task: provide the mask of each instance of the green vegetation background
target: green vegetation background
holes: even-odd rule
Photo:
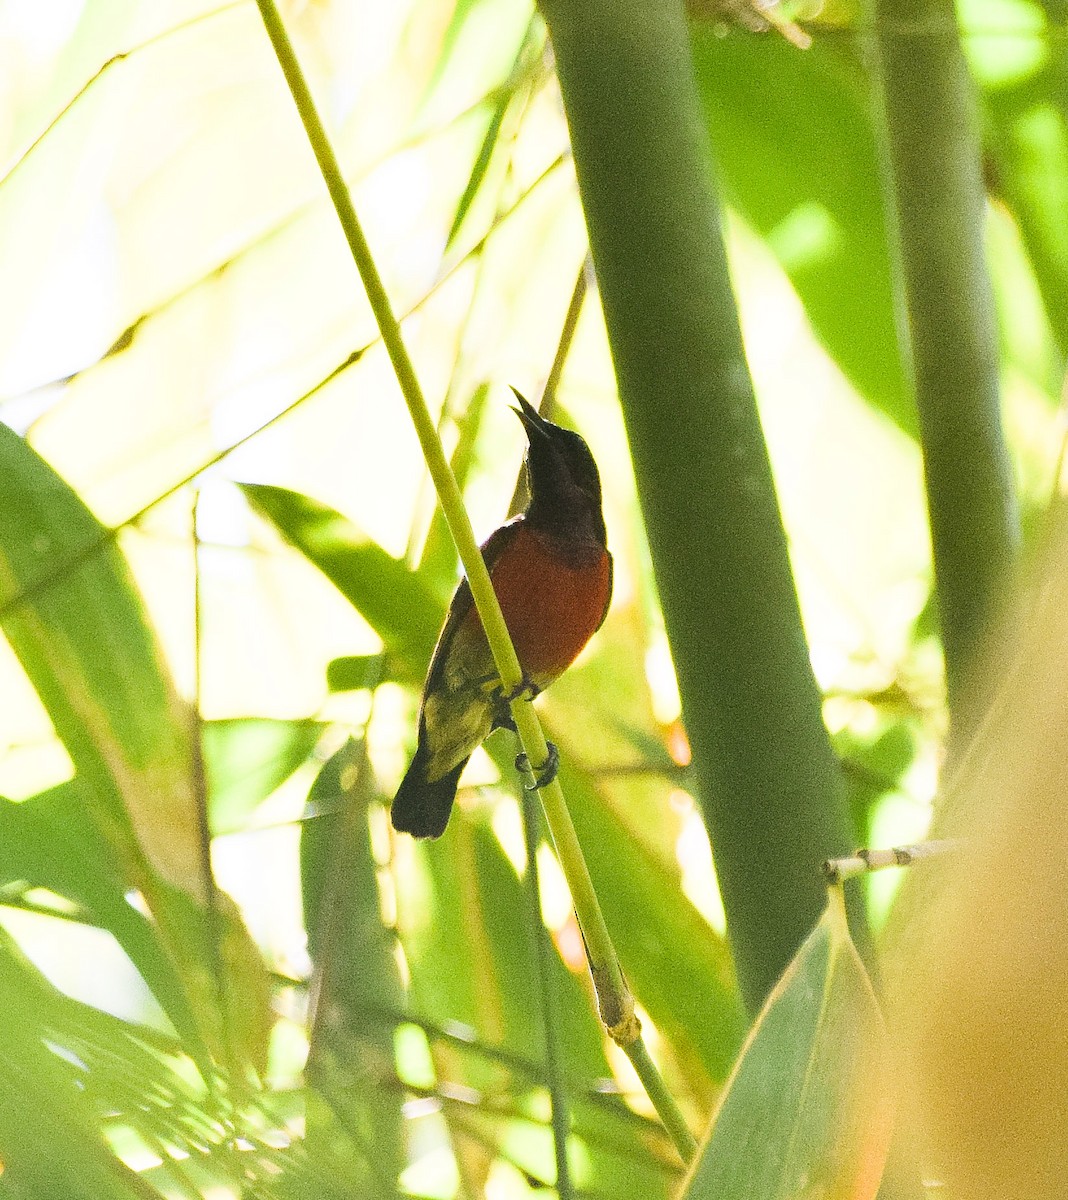
[[[49,21],[0,5],[7,171],[0,181],[0,673],[0,1083],[0,1193],[16,1196],[524,1196],[554,1183],[550,1090],[568,1093],[573,1195],[668,1196],[681,1187],[682,1168],[621,1055],[601,1035],[565,890],[546,844],[538,851],[551,956],[539,956],[507,737],[489,743],[443,841],[425,846],[391,836],[385,808],[412,744],[418,688],[457,569],[385,354],[254,5],[71,4]],[[591,871],[656,1058],[696,1133],[706,1128],[752,1017],[822,910],[818,860],[857,843],[908,841],[925,830],[947,732],[970,728],[970,673],[1016,550],[1016,503],[1028,551],[1055,487],[1068,284],[1068,179],[1062,14],[1022,0],[976,0],[952,9],[831,6],[812,19],[810,49],[667,6],[652,28],[630,4],[546,4],[548,25],[518,0],[307,5],[282,9],[370,238],[480,535],[508,511],[522,440],[504,405],[507,383],[537,396],[554,367],[554,414],[584,431],[601,465],[618,583],[612,614],[588,653],[540,705]],[[802,965],[839,981],[841,926],[823,927]],[[935,138],[975,85],[975,141]],[[902,52],[890,33],[903,14],[936,31]],[[550,995],[560,1061],[546,1061],[543,994]],[[572,144],[601,288],[591,286]],[[848,1068],[820,1057],[796,1022],[796,1042],[837,1082]],[[952,715],[944,699],[939,608],[946,623]],[[882,884],[867,896],[876,934],[889,902]]]

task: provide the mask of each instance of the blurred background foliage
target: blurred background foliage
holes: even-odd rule
[[[328,200],[252,2],[0,1],[0,625],[0,1161],[0,1193],[16,1196],[527,1196],[553,1185],[554,1165],[536,945],[526,906],[522,828],[504,735],[473,760],[448,835],[431,845],[392,835],[386,807],[413,746],[418,690],[457,568],[404,407]],[[692,793],[687,746],[595,289],[581,293],[588,251],[546,31],[527,0],[292,1],[281,7],[366,227],[481,537],[502,520],[515,488],[523,438],[506,408],[508,383],[536,397],[559,356],[554,415],[582,430],[600,463],[617,588],[608,622],[578,663],[539,703],[548,734],[561,746],[565,789],[654,1054],[695,1130],[704,1129],[746,1033],[707,836]],[[900,349],[869,67],[871,30],[851,0],[833,0],[805,21],[811,49],[700,15],[691,30],[700,91],[726,210],[730,263],[815,670],[861,840],[886,845],[922,836],[930,816],[946,722],[917,426]],[[1031,0],[961,0],[958,18],[982,110],[988,253],[998,310],[1004,411],[1027,543],[1034,547],[1057,479],[1068,312],[1068,150],[1063,11]],[[677,1191],[683,1170],[621,1053],[602,1037],[564,884],[547,843],[539,847],[543,917],[556,951],[547,963],[571,1113],[575,1194],[650,1199]],[[878,928],[893,884],[880,878],[868,898]]]

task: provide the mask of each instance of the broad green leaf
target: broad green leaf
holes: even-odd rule
[[[309,1078],[329,1103],[329,1112],[309,1112],[308,1144],[329,1160],[333,1134],[315,1116],[339,1119],[372,1151],[380,1177],[395,1182],[406,1161],[401,1107],[404,1097],[396,1081],[393,1047],[394,1027],[404,999],[396,955],[396,934],[384,924],[368,825],[368,803],[373,793],[371,770],[364,743],[350,740],[323,766],[308,796],[309,814],[301,830],[301,875],[308,944],[317,979],[315,1017],[307,1069]]]
[[[223,1058],[258,1066],[265,1058],[267,1017],[265,972],[247,933],[228,897],[210,905],[200,845],[190,711],[175,691],[126,564],[110,532],[99,523],[76,494],[24,440],[0,424],[0,626],[41,699],[75,767],[77,792],[125,891],[138,890],[154,916],[160,947],[171,963],[173,985],[157,996],[179,1028],[188,1028],[188,1010],[194,1013],[199,1044],[191,1048],[203,1063],[205,1043],[222,1055],[224,1046],[218,1003],[220,991],[242,996],[241,1025],[255,1038],[230,1045]],[[222,980],[212,979],[216,934],[221,945]],[[175,1002],[174,987],[185,993],[189,1008]]]
[[[242,827],[253,810],[307,760],[322,735],[324,724],[314,721],[289,721],[264,718],[247,718],[206,722],[202,727],[202,739],[209,794],[209,809],[213,833],[231,832]]]
[[[277,1155],[270,1175],[264,1182],[270,1186],[263,1194],[266,1200],[353,1200],[401,1200],[400,1194],[388,1176],[385,1164],[375,1160],[376,1146],[363,1140],[363,1131],[347,1123],[341,1114],[310,1087],[297,1094],[303,1101],[302,1116],[308,1131],[304,1143],[293,1143],[283,1155]]]
[[[866,77],[858,62],[820,39],[805,53],[776,37],[758,38],[737,33],[722,38],[709,25],[696,25],[693,36],[695,63],[714,155],[729,202],[768,243],[800,296],[816,334],[859,391],[913,437],[918,431],[898,348],[888,240],[879,182],[880,170]]]
[[[684,1200],[793,1200],[804,1195],[834,1200],[868,1200],[876,1195],[885,1163],[893,1122],[891,1087],[885,1076],[891,1068],[890,1045],[869,979],[849,935],[841,891],[830,892],[827,910],[769,997],[734,1070],[683,1194]]]
[[[297,1141],[278,1151],[278,1132],[314,1108],[315,1097],[302,1093],[276,1094],[270,1111],[252,1106],[236,1111],[227,1099],[199,1082],[173,1039],[125,1022],[62,995],[0,933],[0,1003],[4,1004],[5,1036],[0,1041],[0,1093],[21,1103],[21,1117],[0,1100],[0,1161],[7,1164],[0,1193],[28,1200],[51,1200],[56,1196],[146,1197],[177,1196],[248,1193],[266,1200],[301,1197],[328,1200],[394,1195],[393,1190],[370,1188],[366,1157],[335,1121],[332,1134],[347,1152],[326,1162],[310,1156],[308,1144]],[[164,1162],[135,1176],[119,1158],[131,1152],[160,1154]],[[38,1080],[49,1088],[40,1107],[25,1104]],[[35,1079],[26,1081],[19,1067],[26,1060],[35,1067]],[[233,1143],[235,1129],[243,1139],[240,1151]]]
[[[574,1171],[577,1187],[610,1197],[633,1197],[639,1200],[658,1200],[662,1196],[674,1196],[682,1173],[675,1150],[658,1120],[639,1116],[619,1096],[586,1094],[569,1096],[573,1135],[588,1148],[589,1168],[578,1166]]]
[[[4,1032],[0,1042],[0,1164],[3,1168],[0,1191],[28,1200],[43,1200],[54,1195],[76,1200],[158,1200],[161,1194],[122,1163],[105,1144],[78,1073],[44,1041],[39,1022],[39,989],[34,986],[34,972],[5,938],[0,939],[0,1009],[4,1014]]]
[[[865,831],[864,842],[871,841],[867,835],[879,799],[900,787],[904,776],[915,760],[917,753],[915,718],[910,714],[879,722],[874,731],[857,732],[846,726],[834,736],[835,750],[842,762],[855,826],[858,830]]]
[[[283,488],[257,484],[243,484],[242,489],[255,509],[275,526],[285,539],[321,570],[359,612],[414,679],[421,679],[435,644],[444,611],[444,601],[433,594],[421,577],[364,535],[342,515],[315,500]]]
[[[89,921],[113,934],[142,976],[181,1036],[196,1045],[197,1025],[186,988],[152,920],[127,901],[128,886],[109,845],[90,815],[93,806],[76,779],[19,804],[0,799],[0,886],[22,883],[29,889],[41,887],[80,905]]]
[[[383,677],[383,662],[381,654],[368,655],[344,656],[333,659],[327,664],[326,673],[327,686],[331,692],[340,692],[374,687]]]
[[[81,781],[92,791],[108,841],[119,855],[129,879],[137,881],[147,865],[177,885],[204,895],[195,806],[190,777],[189,712],[173,690],[125,562],[107,529],[100,525],[69,486],[13,431],[0,425],[0,623],[70,755]]]
[[[3,976],[19,993],[26,1034],[59,1050],[59,1061],[101,1118],[119,1116],[148,1137],[190,1152],[220,1138],[222,1129],[206,1088],[192,1073],[173,1038],[127,1022],[67,997],[52,986],[6,937],[0,938]]]
[[[1063,65],[1051,62],[1041,70],[1010,87],[991,88],[983,98],[992,130],[990,152],[997,167],[992,189],[1007,204],[1016,221],[1045,304],[1046,314],[1062,353],[1068,345],[1068,234],[1063,217],[1068,198],[1068,132],[1063,104]]]
[[[671,1151],[664,1148],[655,1122],[636,1120],[619,1097],[611,1097],[611,1106],[583,1099],[574,1104],[569,1146],[573,1195],[610,1197],[614,1200],[667,1200],[676,1192],[681,1172]],[[505,1158],[527,1176],[527,1184],[535,1195],[555,1196],[552,1134],[543,1098],[534,1096],[519,1115],[497,1111],[490,1105],[460,1111],[454,1121],[466,1134],[488,1145],[502,1145]]]

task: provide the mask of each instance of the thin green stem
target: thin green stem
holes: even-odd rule
[[[592,265],[587,252],[579,269],[562,327],[553,361],[543,391],[542,410],[544,415],[551,418],[551,412],[545,411],[545,406],[553,403],[576,335],[579,321],[589,290]]]
[[[553,986],[548,932],[542,919],[540,882],[537,858],[539,835],[538,808],[532,796],[525,794],[522,799],[522,808],[527,868],[524,882],[528,901],[530,930],[534,945],[535,962],[541,1001],[545,1047],[545,1069],[549,1087],[556,1170],[556,1190],[562,1200],[575,1200],[567,1153],[569,1126],[569,1107],[558,1035],[558,1017],[555,992]]]
[[[208,805],[208,785],[203,746],[202,685],[203,579],[198,519],[200,496],[198,491],[194,496],[190,519],[193,565],[193,585],[192,608],[194,643],[193,666],[193,697],[188,709],[191,759],[190,771],[196,807],[198,844],[206,937],[219,1017],[219,1043],[223,1049],[225,1065],[234,1083],[238,1078],[238,1056],[236,1051],[232,1004],[222,952],[225,927],[220,910],[218,888],[212,866],[212,833]],[[217,1092],[218,1080],[213,1073],[207,1080],[210,1092]]]
[[[332,200],[391,361],[470,586],[471,592],[491,649],[502,687],[508,692],[520,686],[523,673],[483,559],[396,318],[337,161],[285,29],[273,0],[257,0],[258,8]],[[627,988],[559,782],[555,779],[539,791],[548,824],[583,933],[602,1018],[611,1036],[625,1048],[641,1040],[632,997]],[[533,765],[546,762],[550,754],[537,716],[529,702],[518,701],[511,708],[524,751]],[[684,1120],[662,1081],[648,1094],[669,1131]],[[645,1070],[648,1078],[656,1072],[650,1060]]]
[[[638,1035],[633,999],[625,982],[596,894],[559,780],[554,777],[539,793],[556,852],[567,881],[583,937],[597,996],[600,1016],[613,1039],[624,1045]],[[549,749],[536,713],[529,703],[520,702],[512,704],[512,712],[524,752],[531,764],[545,764],[549,758]]]
[[[696,1155],[698,1148],[696,1140],[691,1133],[673,1099],[667,1092],[662,1078],[650,1056],[643,1039],[639,1039],[624,1049],[631,1063],[662,1120],[684,1163],[690,1163]],[[671,1113],[671,1123],[664,1117],[665,1112]],[[671,1102],[665,1104],[665,1098]]]

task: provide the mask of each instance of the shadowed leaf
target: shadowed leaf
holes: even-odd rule
[[[823,916],[768,999],[748,1039],[682,1196],[687,1200],[777,1200],[816,1195],[845,1200],[869,1200],[877,1194],[893,1123],[893,1106],[885,1074],[890,1062],[889,1042],[867,974],[850,939],[840,892],[834,891]]]

